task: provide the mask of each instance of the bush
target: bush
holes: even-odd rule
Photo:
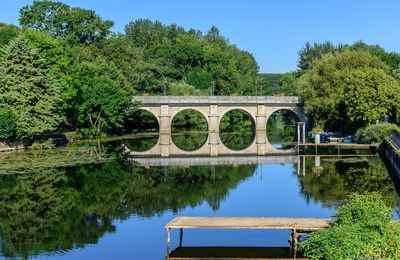
[[[42,141],[38,141],[34,142],[30,147],[29,145],[29,149],[51,149],[55,148],[55,144],[53,139],[49,138],[49,139]]]
[[[386,137],[388,137],[391,133],[395,132],[396,133],[400,133],[400,129],[397,125],[393,124],[385,123],[379,123],[371,125],[358,129],[356,133],[356,137],[359,142],[366,143],[382,143]]]
[[[304,253],[306,257],[313,259],[396,259],[400,258],[400,224],[397,222],[391,222],[392,216],[391,209],[384,203],[380,194],[374,192],[369,194],[351,196],[351,202],[340,207],[335,220],[328,229],[315,232],[310,235],[309,239],[301,243],[301,249]]]

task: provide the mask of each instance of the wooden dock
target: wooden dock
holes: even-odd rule
[[[170,229],[180,229],[180,236],[179,247],[182,247],[183,229],[270,229],[291,230],[292,232],[291,240],[295,247],[299,236],[309,232],[326,228],[330,225],[330,219],[314,218],[277,218],[255,217],[177,217],[165,225],[167,233],[167,259],[169,258],[170,252]]]

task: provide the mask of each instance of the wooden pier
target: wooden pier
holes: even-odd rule
[[[167,259],[169,259],[170,251],[170,229],[180,229],[180,236],[179,247],[182,247],[183,229],[271,229],[292,230],[291,241],[295,247],[299,237],[312,231],[328,228],[330,224],[331,219],[313,218],[282,218],[250,217],[177,217],[165,226],[167,233]]]

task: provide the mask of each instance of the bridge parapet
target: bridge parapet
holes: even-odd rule
[[[142,106],[155,105],[199,105],[224,104],[237,105],[247,105],[262,104],[268,106],[274,106],[278,105],[285,106],[303,106],[303,102],[300,97],[294,96],[135,96],[131,99],[134,101],[140,102]]]

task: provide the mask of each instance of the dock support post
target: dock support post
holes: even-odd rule
[[[180,228],[180,236],[179,247],[182,247],[183,234],[183,230],[184,229]]]
[[[167,234],[167,259],[169,259],[170,253],[170,228],[166,228]]]

